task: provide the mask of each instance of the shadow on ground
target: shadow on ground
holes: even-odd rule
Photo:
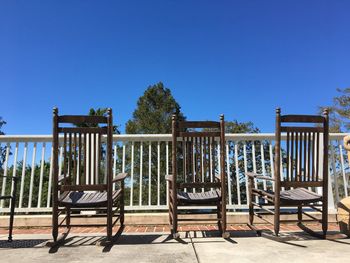
[[[217,243],[228,242],[237,245],[236,238],[251,238],[259,236],[277,242],[299,247],[306,247],[304,243],[299,245],[297,241],[321,240],[319,238],[302,231],[292,232],[283,232],[277,237],[270,230],[262,230],[258,235],[256,231],[250,230],[230,231],[230,238],[226,239],[220,238],[221,236],[219,231],[200,231],[196,231],[191,231],[181,232],[180,238],[174,240],[171,235],[163,233],[156,234],[154,233],[126,233],[128,234],[119,233],[111,243],[105,244],[105,237],[100,235],[76,235],[72,234],[67,237],[64,241],[57,245],[49,248],[49,253],[56,253],[61,247],[94,246],[99,246],[102,248],[102,252],[109,252],[113,246],[134,245],[171,244],[177,243],[181,244],[210,243]],[[33,248],[42,248],[48,243],[48,239],[19,239],[12,242],[7,242],[7,240],[0,240],[0,249]],[[326,240],[332,242],[346,245],[350,245],[347,236],[335,231],[328,233]]]
[[[40,248],[44,247],[46,243],[49,240],[45,239],[21,239],[19,240],[14,240],[11,242],[6,241],[8,240],[0,240],[0,249],[7,248]]]

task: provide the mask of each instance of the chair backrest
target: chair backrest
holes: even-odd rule
[[[288,188],[293,187],[327,187],[328,173],[328,121],[328,110],[324,111],[323,116],[311,115],[281,115],[281,111],[278,107],[276,110],[276,133],[275,162],[276,180],[280,182],[280,186]],[[286,140],[281,142],[281,134],[286,135]],[[281,167],[281,153],[284,159],[282,163],[286,164]],[[283,150],[280,149],[283,145]],[[282,168],[285,172],[283,174]]]
[[[58,110],[54,107],[53,114],[53,163],[54,183],[56,186],[60,180],[61,182],[58,188],[63,191],[98,190],[107,190],[107,186],[112,180],[112,143],[113,129],[112,110],[108,108],[107,116],[58,115]],[[103,137],[107,134],[107,140]]]
[[[175,115],[173,115],[172,124],[172,171],[176,181],[178,188],[192,188],[194,192],[196,188],[206,189],[213,187],[221,187],[221,184],[215,183],[214,177],[218,174],[218,170],[220,167],[220,177],[224,185],[225,181],[225,131],[224,116],[221,114],[219,122],[209,121],[178,121]]]

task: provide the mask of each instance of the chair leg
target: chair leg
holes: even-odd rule
[[[300,204],[298,207],[298,222],[299,224],[302,223],[302,207]]]
[[[322,211],[322,228],[324,237],[326,238],[328,227],[328,208],[327,204],[323,204]]]
[[[169,223],[172,227],[172,223],[173,225],[171,214],[172,216],[172,211],[169,210],[168,215],[169,219]]]
[[[177,227],[178,229],[177,214],[177,209],[175,206],[173,209],[173,215],[172,230],[173,238],[176,239],[180,237],[179,232],[178,234],[178,230]]]
[[[66,227],[69,228],[70,228],[71,220],[71,212],[70,207],[66,207]]]
[[[53,241],[56,242],[57,242],[58,234],[58,210],[57,206],[54,205],[53,207],[52,220],[52,231]]]
[[[221,218],[222,222],[221,226],[222,230],[222,237],[226,239],[230,237],[230,233],[228,232],[227,231],[226,213],[226,206],[224,202],[222,202],[221,207]]]
[[[274,223],[274,231],[276,236],[280,235],[279,234],[280,228],[280,208],[279,206],[275,206]]]
[[[221,206],[220,202],[218,202],[217,205],[217,217],[218,221],[217,219],[218,228],[221,234],[223,233],[222,221],[221,222],[220,217],[222,220]]]
[[[10,213],[9,230],[9,234],[8,241],[11,242],[12,242],[12,238],[13,226],[14,219],[15,205],[15,198],[12,198],[11,201],[11,209]]]
[[[121,184],[121,189],[120,206],[120,224],[122,228],[124,225],[125,217],[124,213],[125,215],[125,203],[124,196],[125,190],[124,181],[122,181]]]
[[[124,195],[122,195],[120,202],[120,225],[123,226],[124,226],[125,217],[124,212],[125,214],[125,206],[124,199]]]
[[[112,241],[112,227],[113,213],[111,205],[108,205],[107,210],[107,241]]]
[[[168,214],[169,220],[170,231],[171,229],[171,234],[175,233],[173,232],[174,228],[173,223],[173,215],[174,217],[173,208],[174,207],[171,199],[169,196]]]
[[[177,218],[173,220],[173,224],[172,231],[173,237],[174,239],[179,238],[180,234],[179,236],[178,229]]]
[[[251,201],[249,203],[249,224],[252,225],[253,225],[254,221],[254,207]]]
[[[249,201],[249,222],[250,226],[253,226],[254,220],[254,207],[252,202],[254,197],[252,191],[254,181],[250,178],[248,184],[248,194],[249,198],[248,203]]]

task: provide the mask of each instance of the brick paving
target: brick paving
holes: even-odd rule
[[[148,226],[138,225],[129,225],[131,226],[126,225],[124,231],[126,233],[161,233],[170,232],[170,227],[167,225]],[[22,227],[20,228],[16,228],[13,230],[13,234],[51,234],[51,227],[43,227],[37,228],[33,227],[29,228]],[[218,227],[215,225],[179,225],[179,232],[194,231],[213,231],[218,230]],[[70,232],[79,234],[80,233],[103,233],[106,231],[105,227],[72,227]],[[243,224],[241,225],[235,224],[237,225],[228,225],[227,229],[230,231],[249,231],[251,230],[248,226]],[[289,224],[281,224],[281,231],[288,232],[301,231],[297,225]],[[328,227],[328,231],[339,231],[339,226],[335,223],[330,223]],[[265,230],[269,230],[273,231],[273,225],[256,225],[258,229]],[[311,229],[319,231],[321,230],[321,225],[317,224],[306,224]],[[5,236],[8,232],[8,228],[0,228],[0,234]],[[119,228],[117,225],[114,229],[115,233]]]

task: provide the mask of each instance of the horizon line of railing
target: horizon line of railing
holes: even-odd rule
[[[167,185],[164,176],[169,173],[171,166],[171,134],[116,134],[112,136],[114,141],[113,150],[113,170],[114,176],[120,172],[128,172],[127,191],[128,198],[125,210],[168,210]],[[27,212],[51,212],[52,162],[52,135],[0,135],[0,147],[3,157],[3,164],[0,168],[0,175],[16,176],[20,177],[18,184],[19,189],[16,213]],[[273,143],[275,139],[275,133],[260,133],[238,134],[227,133],[226,138],[226,162],[228,190],[228,210],[248,209],[247,182],[245,172],[257,172],[274,176],[273,161]],[[329,153],[329,208],[334,209],[336,203],[343,197],[348,196],[349,165],[342,144],[344,133],[331,133],[329,137],[330,146]],[[12,190],[14,185],[4,179],[0,184],[0,195],[4,195]],[[9,211],[9,203],[0,200],[0,213]],[[260,185],[265,189],[270,186],[264,184]],[[282,134],[282,141],[287,138]]]

